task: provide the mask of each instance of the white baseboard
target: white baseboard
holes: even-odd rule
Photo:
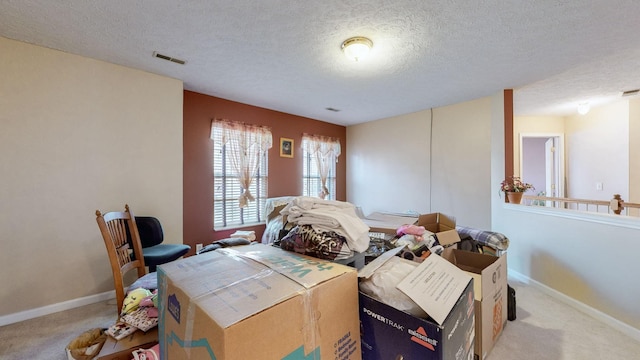
[[[58,312],[75,308],[103,301],[111,300],[115,298],[115,290],[70,300],[37,308],[6,315],[0,316],[0,326],[2,326],[19,322]]]
[[[596,319],[638,341],[640,341],[640,329],[635,328],[604,313],[581,302],[562,293],[509,268],[508,270],[508,276],[516,280],[532,286],[538,289],[548,295],[584,313]]]
[[[535,287],[550,296],[594,318],[616,329],[639,342],[640,340],[640,330],[618,320],[606,314],[545,285],[522,274],[509,268],[508,275],[513,279]],[[99,302],[110,300],[115,298],[115,291],[110,291],[102,293],[49,305],[12,314],[0,316],[0,326],[2,326],[34,318]]]

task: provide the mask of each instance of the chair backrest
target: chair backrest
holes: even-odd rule
[[[145,275],[146,271],[143,254],[138,231],[134,216],[131,212],[128,205],[125,205],[125,212],[108,212],[103,214],[98,210],[96,210],[96,219],[104,241],[108,254],[113,274],[118,310],[119,315],[121,312],[126,293],[124,278],[128,271],[137,270],[138,279]]]
[[[138,230],[142,248],[145,248],[161,244],[163,241],[163,230],[160,222],[157,218],[149,216],[136,216],[135,220]]]

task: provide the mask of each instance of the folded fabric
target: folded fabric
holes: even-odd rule
[[[345,238],[332,231],[324,232],[316,232],[312,226],[308,225],[297,225],[288,232],[280,241],[280,247],[285,250],[307,255],[328,260],[336,260],[345,259],[350,257],[354,254],[349,248]]]
[[[154,327],[158,325],[158,318],[152,318],[147,315],[147,308],[139,308],[131,313],[122,316],[121,320],[145,332]]]
[[[508,238],[502,233],[462,226],[457,225],[456,229],[459,234],[461,238],[468,235],[475,240],[484,245],[486,245],[498,250],[506,251],[508,248],[510,242]]]
[[[369,227],[357,216],[354,205],[346,202],[336,201],[302,196],[293,199],[280,213],[287,216],[287,221],[300,225],[312,225],[317,232],[334,231],[340,235],[345,237],[350,249],[359,252],[363,252],[367,250],[369,246]]]
[[[147,309],[146,307],[147,316],[150,318],[157,318],[159,314],[159,312],[157,308],[155,307],[148,307]]]
[[[127,323],[119,321],[109,327],[105,331],[106,334],[112,337],[117,340],[120,340],[133,333],[139,329],[134,326]]]

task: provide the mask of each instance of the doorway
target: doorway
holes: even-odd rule
[[[521,178],[525,181],[532,184],[535,188],[534,195],[553,197],[565,197],[564,175],[564,138],[563,134],[523,134],[520,134],[520,170]]]

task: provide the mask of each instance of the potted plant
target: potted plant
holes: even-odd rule
[[[521,202],[522,196],[526,191],[535,189],[532,184],[523,182],[521,178],[515,175],[508,177],[502,181],[500,190],[506,194],[507,199],[509,203],[519,204]]]

